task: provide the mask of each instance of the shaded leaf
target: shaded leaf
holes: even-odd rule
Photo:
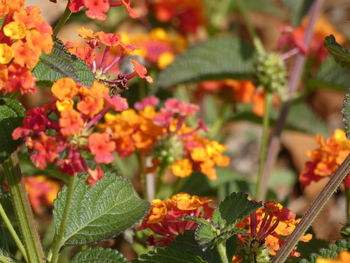
[[[267,0],[244,0],[245,9],[246,8],[252,10],[266,13],[274,15],[281,17],[283,15],[282,10]],[[231,5],[230,8],[236,11],[238,11],[238,6],[237,1],[231,1]]]
[[[299,25],[304,17],[308,12],[310,8],[313,1],[314,0],[283,0],[283,3],[290,9],[291,13],[291,24],[295,27],[299,26]]]
[[[73,55],[68,52],[62,41],[56,38],[54,41],[53,51],[49,54],[42,54],[40,58],[39,62],[33,70],[33,73],[38,80],[37,84],[46,87],[50,87],[52,82],[54,82],[61,78],[69,77],[80,83],[87,86],[91,86],[94,80],[94,76],[90,69],[84,61]]]
[[[20,140],[14,141],[11,135],[14,129],[21,125],[22,120],[24,116],[24,109],[22,105],[18,101],[8,98],[0,98],[0,125],[1,129],[0,136],[0,164],[8,158],[12,152],[14,152],[19,145],[21,141]]]
[[[242,77],[252,72],[252,61],[254,60],[255,54],[254,48],[248,44],[237,38],[213,38],[206,41],[191,48],[177,57],[174,62],[161,72],[160,73],[156,85],[165,88],[180,84],[191,82],[202,81],[211,79],[234,78]]]
[[[77,254],[70,262],[71,263],[127,263],[128,261],[116,250],[108,248],[94,247],[95,248],[90,248],[82,251]]]
[[[105,177],[92,186],[86,185],[83,180],[79,179],[75,187],[69,212],[67,223],[62,240],[62,244],[69,245],[80,245],[99,241],[116,235],[135,224],[144,217],[149,208],[148,202],[137,197],[132,186],[128,180],[111,174],[106,174]],[[54,204],[54,217],[56,229],[56,234],[60,226],[65,204],[67,188],[64,187]]]
[[[167,248],[159,248],[154,251],[150,252],[151,253],[141,255],[138,259],[133,260],[132,263],[206,263],[208,262],[198,256],[192,255],[186,252],[178,250],[176,250],[170,247],[165,247]]]
[[[12,258],[11,258],[10,254],[6,251],[0,248],[0,256],[4,258],[3,259],[7,260],[6,261],[7,262],[10,263],[18,263],[20,262],[16,260]],[[0,260],[2,262],[6,262],[5,261],[2,260]]]
[[[203,224],[198,226],[195,232],[195,239],[198,243],[200,247],[201,247],[205,250],[215,245],[215,241],[216,241],[218,236],[216,230],[210,225]]]
[[[341,66],[345,68],[350,69],[350,50],[347,49],[343,47],[337,43],[335,37],[332,35],[325,37],[324,45],[325,47],[334,58],[337,63]]]

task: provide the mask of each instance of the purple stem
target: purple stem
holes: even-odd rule
[[[107,111],[111,108],[107,106],[92,118],[85,128],[85,130],[88,130],[89,129],[101,119],[107,112]]]
[[[267,156],[263,172],[258,199],[259,200],[265,200],[266,196],[268,183],[271,172],[276,160],[278,153],[280,149],[280,137],[288,114],[291,101],[289,99],[283,103],[275,129],[271,137],[267,153]],[[287,91],[287,95],[291,98],[296,92],[301,79],[306,59],[305,55],[299,54],[296,58],[290,78],[289,82],[289,86]],[[313,34],[314,30],[314,26],[321,10],[322,5],[325,0],[315,0],[312,5],[309,15],[310,19],[308,24],[306,30],[304,37],[304,43],[306,47],[309,47]]]
[[[104,63],[109,55],[110,47],[108,46],[106,46],[104,50],[104,52],[100,62],[99,68],[103,68],[104,64]]]
[[[120,59],[120,56],[116,56],[109,65],[104,68],[103,70],[103,74],[104,74],[110,70]]]
[[[299,49],[298,48],[294,48],[281,55],[281,59],[284,60],[286,60],[293,56],[298,54],[299,53]]]

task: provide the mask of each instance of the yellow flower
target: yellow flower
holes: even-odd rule
[[[346,263],[350,262],[350,253],[346,251],[342,251],[338,254],[338,258],[336,259],[332,259],[320,258],[316,259],[316,263]]]
[[[13,52],[11,48],[11,47],[4,43],[0,43],[0,64],[6,64],[10,62],[13,57]]]
[[[184,177],[190,176],[192,172],[192,164],[189,159],[181,159],[183,160],[179,160],[172,164],[171,167],[172,172],[175,176],[183,178]]]
[[[9,37],[10,39],[15,40],[24,38],[26,35],[26,28],[24,24],[20,22],[13,21],[5,25],[3,29],[5,35]]]

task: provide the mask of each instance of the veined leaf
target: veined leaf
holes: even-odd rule
[[[151,253],[141,255],[138,259],[133,260],[132,263],[206,263],[208,262],[198,256],[193,255],[183,251],[172,249],[174,248],[167,247],[165,248],[159,248],[154,251],[150,252]]]
[[[94,80],[94,76],[90,69],[84,61],[73,55],[68,52],[62,41],[56,38],[54,41],[53,51],[49,54],[42,54],[39,62],[33,70],[33,73],[38,80],[38,84],[47,87],[51,87],[50,83],[54,82],[61,78],[69,77],[80,83],[87,86],[91,86]]]
[[[0,134],[0,164],[6,160],[10,155],[14,151],[15,151],[19,144],[20,144],[20,140],[14,141],[11,135],[14,129],[21,125],[22,120],[24,116],[24,109],[22,105],[18,101],[8,98],[0,98],[0,125],[1,129]]]
[[[253,47],[238,38],[213,38],[206,41],[191,48],[176,58],[174,62],[161,72],[160,73],[156,85],[165,88],[184,83],[208,80],[213,79],[219,79],[231,77],[235,78],[239,78],[251,73],[252,71],[252,63],[256,54]]]
[[[86,185],[84,181],[80,179],[75,186],[71,206],[68,213],[67,225],[62,240],[62,244],[69,245],[80,245],[99,241],[116,235],[135,224],[144,217],[149,208],[148,202],[137,197],[132,186],[128,180],[111,174],[106,174],[105,177],[92,186]],[[64,209],[67,190],[65,186],[54,203],[54,219],[57,233],[59,229]]]
[[[117,250],[106,248],[97,247],[93,248],[90,248],[82,251],[77,254],[70,262],[71,263],[126,263],[128,262]]]
[[[314,0],[283,0],[283,3],[290,9],[291,13],[291,24],[295,27],[299,26],[300,23],[304,17],[308,12],[310,8],[313,1]]]
[[[325,37],[324,45],[325,47],[334,58],[337,63],[341,66],[345,68],[350,69],[350,50],[347,49],[343,47],[337,43],[335,37],[332,35]]]

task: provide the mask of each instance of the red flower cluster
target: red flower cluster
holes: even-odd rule
[[[31,159],[38,168],[43,169],[47,166],[47,163],[55,163],[58,168],[64,173],[70,175],[87,171],[89,175],[87,183],[92,184],[102,177],[102,170],[98,167],[94,170],[90,169],[84,160],[82,152],[90,153],[94,158],[96,163],[111,163],[114,159],[111,153],[115,150],[115,144],[108,133],[92,133],[91,127],[97,123],[104,115],[109,110],[122,111],[128,108],[126,100],[116,95],[111,98],[109,94],[109,89],[103,85],[95,81],[91,88],[77,84],[71,78],[64,78],[59,80],[52,86],[51,90],[57,101],[40,108],[35,108],[27,111],[25,119],[23,121],[23,126],[15,129],[12,135],[15,140],[24,136],[24,142],[28,149],[32,154]]]
[[[20,91],[22,95],[23,93],[35,93],[35,79],[31,71],[38,62],[42,52],[50,53],[53,45],[51,36],[52,32],[50,25],[43,20],[38,7],[24,7],[24,1],[16,0],[11,1],[3,0],[0,3],[0,19],[4,17],[4,21],[0,29],[0,93]]]
[[[170,242],[175,239],[177,235],[181,234],[187,230],[195,230],[198,224],[192,221],[179,220],[186,216],[193,216],[203,218],[209,220],[211,217],[214,209],[208,204],[212,201],[210,200],[196,196],[192,196],[186,193],[179,193],[164,201],[157,199],[153,200],[151,208],[141,225],[137,230],[150,229],[156,234],[156,237],[152,236],[148,237],[148,242],[152,245],[158,244],[165,246]]]

